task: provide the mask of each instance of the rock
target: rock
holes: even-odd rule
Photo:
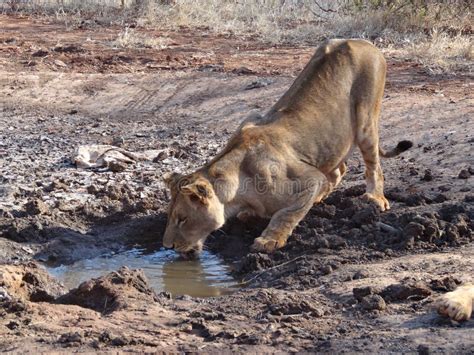
[[[425,181],[432,181],[433,179],[432,171],[430,169],[426,169],[424,172],[424,174],[421,178],[420,180]]]
[[[466,169],[462,169],[459,174],[458,177],[460,179],[467,179],[471,176],[470,172]]]
[[[99,194],[103,192],[103,190],[97,185],[89,185],[87,188],[87,192],[90,194],[97,196]]]
[[[76,346],[82,344],[84,341],[84,336],[78,332],[69,332],[71,333],[66,333],[62,334],[58,340],[58,343],[64,344],[70,346]]]
[[[111,340],[111,345],[116,346],[124,346],[130,344],[130,342],[127,338],[123,337],[116,337]]]
[[[122,172],[128,169],[128,164],[124,162],[118,161],[109,161],[107,165],[109,170],[113,172]]]
[[[112,200],[119,200],[122,198],[122,194],[121,190],[118,186],[114,185],[108,185],[105,192],[108,197]]]
[[[246,67],[243,66],[232,70],[233,73],[239,75],[248,75],[256,73],[252,70]]]
[[[414,193],[416,194],[412,194],[406,197],[404,203],[408,206],[419,206],[424,204],[425,203],[427,199],[425,195]]]
[[[363,298],[369,295],[377,294],[381,291],[379,289],[372,286],[366,286],[364,287],[359,287],[353,288],[353,294],[356,299],[360,302],[361,302]]]
[[[336,213],[336,207],[332,205],[328,205],[321,203],[323,204],[318,204],[314,206],[311,210],[311,214],[315,216],[323,218],[330,219],[334,218],[334,217]]]
[[[309,301],[304,299],[299,299],[295,296],[286,295],[284,296],[278,296],[271,300],[271,301],[268,305],[270,313],[273,315],[291,315],[304,313],[308,313],[320,314],[321,310],[316,305]]]
[[[46,50],[40,49],[41,50],[36,50],[38,51],[33,52],[31,56],[34,57],[44,57],[48,55],[50,53]]]
[[[198,71],[207,72],[220,72],[224,71],[224,66],[221,64],[207,64],[205,65],[201,65],[198,69]]]
[[[445,202],[450,199],[444,194],[440,193],[439,194],[435,194],[437,195],[433,198],[433,202],[438,203],[439,203]]]
[[[358,226],[371,224],[375,222],[378,218],[379,214],[379,210],[374,206],[369,206],[365,208],[364,208],[353,215],[352,220],[353,223]]]
[[[320,270],[323,275],[327,275],[333,272],[333,270],[331,266],[332,265],[325,265],[320,268]]]
[[[58,45],[53,48],[53,51],[61,53],[77,53],[84,52],[84,49],[80,46],[74,44],[71,44],[67,45]]]
[[[368,278],[370,275],[368,271],[366,270],[359,270],[354,274],[352,279],[356,280],[361,279]]]
[[[114,136],[112,140],[112,145],[119,147],[120,147],[124,144],[125,140],[124,137],[120,136]]]
[[[272,82],[272,81],[268,79],[264,78],[265,79],[259,79],[252,82],[245,87],[244,90],[250,90],[265,87],[273,83]]]
[[[14,313],[18,315],[27,310],[27,308],[26,304],[22,301],[18,300],[13,300],[13,299],[8,301],[0,302],[0,307],[4,309],[7,313]]]
[[[329,249],[330,245],[328,240],[324,237],[318,234],[316,230],[314,228],[312,231],[314,235],[313,237],[312,235],[313,241],[313,246],[318,249],[320,248],[324,248]]]
[[[347,197],[356,197],[360,196],[364,194],[366,190],[366,186],[363,184],[359,185],[356,185],[348,188],[344,191],[344,195]]]
[[[45,215],[50,213],[49,207],[43,201],[39,199],[34,199],[26,203],[25,208],[26,212],[30,215],[37,215],[41,214]]]
[[[409,171],[410,176],[417,176],[419,174],[417,169],[415,167],[411,167],[410,166]]]
[[[375,294],[371,294],[366,296],[362,298],[362,302],[361,303],[362,307],[367,310],[378,310],[382,311],[386,309],[386,304],[384,299],[379,295]]]
[[[425,345],[421,344],[420,344],[417,349],[419,355],[429,355],[431,353],[429,347]]]
[[[206,312],[202,311],[195,311],[191,312],[190,317],[195,318],[202,318],[207,321],[220,320],[222,321],[227,319],[224,314],[220,312],[210,311]]]
[[[11,296],[8,293],[5,288],[1,287],[0,288],[0,302],[6,301],[10,301],[11,300]]]
[[[16,321],[13,320],[11,321],[7,324],[6,325],[7,328],[11,330],[17,329],[20,325],[21,324]]]
[[[342,249],[347,247],[347,243],[345,239],[339,236],[333,235],[329,235],[327,238],[329,245],[331,249]]]
[[[57,190],[61,190],[65,191],[69,190],[69,186],[65,183],[64,182],[59,180],[56,180],[52,182],[51,187],[52,191]]]
[[[161,161],[167,158],[168,156],[167,152],[163,151],[162,151],[153,159],[153,163],[154,162],[156,163]]]
[[[459,284],[461,284],[460,280],[454,278],[450,276],[440,279],[435,279],[431,280],[430,284],[430,288],[435,291],[444,292],[448,292],[453,291],[457,288]]]
[[[54,64],[57,66],[65,68],[66,66],[67,68],[67,64],[60,60],[56,59],[55,61],[54,59]]]
[[[425,229],[426,228],[422,225],[418,223],[414,222],[409,222],[405,227],[403,231],[404,235],[409,238],[415,238],[415,240],[421,236],[422,236]]]

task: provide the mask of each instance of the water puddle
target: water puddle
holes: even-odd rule
[[[56,267],[47,267],[47,270],[67,287],[72,288],[77,287],[81,282],[104,275],[121,267],[126,266],[132,269],[138,268],[143,269],[152,286],[156,292],[166,291],[174,296],[185,295],[196,297],[209,297],[223,295],[231,293],[239,287],[237,282],[231,275],[230,267],[223,262],[218,256],[204,250],[197,260],[185,260],[179,257],[173,250],[150,250],[146,248],[134,248],[123,252],[111,255],[105,255],[90,259],[84,259],[70,265],[63,265]]]

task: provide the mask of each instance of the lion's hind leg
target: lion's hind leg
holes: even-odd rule
[[[460,287],[453,292],[449,292],[440,297],[435,303],[435,306],[439,314],[446,316],[456,321],[462,321],[470,319],[472,312],[473,305],[474,299],[474,284],[468,284]]]
[[[342,179],[346,173],[347,169],[347,166],[345,162],[341,162],[338,168],[333,171],[328,179],[332,189],[336,188],[340,183]]]
[[[318,203],[325,199],[340,183],[341,182],[344,175],[346,174],[347,170],[347,166],[345,162],[342,162],[337,168],[327,175],[327,177],[329,185],[328,192],[322,198],[316,199],[315,199],[314,203]]]

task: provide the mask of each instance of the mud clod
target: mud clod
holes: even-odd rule
[[[367,278],[371,275],[370,274],[367,270],[359,270],[353,275],[352,279],[356,280],[361,279]]]
[[[81,333],[77,332],[71,332],[73,333],[68,333],[62,334],[58,340],[58,343],[62,344],[65,346],[76,346],[82,344],[84,341],[84,337]]]
[[[454,291],[461,283],[461,281],[453,277],[449,276],[444,278],[434,279],[430,281],[430,287],[433,291],[446,292]]]
[[[123,267],[117,271],[108,274],[102,277],[84,282],[77,287],[58,299],[57,302],[64,304],[73,304],[92,309],[107,314],[117,310],[136,306],[139,302],[137,301],[154,302],[156,299],[154,292],[148,284],[147,279],[142,270],[131,270],[126,267]],[[131,298],[136,302],[129,302]]]
[[[356,299],[360,302],[361,302],[363,298],[367,296],[372,295],[378,294],[381,290],[375,287],[371,286],[367,286],[363,287],[357,287],[353,289],[353,294]]]
[[[308,312],[317,315],[321,314],[321,309],[314,304],[306,300],[301,300],[290,298],[291,299],[283,300],[281,299],[269,305],[269,310],[272,315],[292,315],[304,313]]]
[[[122,172],[128,169],[128,164],[124,163],[125,162],[112,161],[110,162],[109,162],[107,166],[110,171],[118,173],[118,172]]]
[[[25,206],[25,211],[30,215],[49,214],[49,207],[42,201],[38,199],[37,199],[29,201]]]
[[[422,236],[425,230],[424,226],[419,223],[413,222],[409,222],[405,227],[403,231],[404,235],[409,238],[414,238],[414,239],[418,238]]]
[[[468,169],[462,169],[459,174],[458,177],[460,179],[466,179],[470,178],[471,174]]]
[[[15,321],[11,321],[5,326],[9,329],[12,330],[16,329],[20,327],[20,323],[19,323]]]
[[[430,182],[428,181],[432,181],[434,177],[433,178],[433,174],[431,170],[432,169],[426,169],[424,172],[424,173],[420,180]]]
[[[327,238],[328,243],[330,248],[333,249],[342,249],[346,247],[347,247],[347,243],[345,239],[339,236],[335,235],[329,235]]]
[[[273,262],[269,255],[261,253],[250,253],[243,257],[239,264],[238,269],[239,273],[247,273],[264,269],[272,266]]]
[[[371,224],[378,220],[379,214],[379,210],[374,206],[369,206],[365,208],[364,208],[353,215],[352,220],[355,226],[359,227],[363,225]]]
[[[28,263],[17,265],[0,265],[0,286],[6,291],[10,298],[23,301],[40,302],[51,302],[59,296],[65,293],[65,289],[59,282],[54,279],[42,268],[32,261]]]
[[[432,294],[431,290],[426,284],[419,282],[410,283],[405,284],[393,284],[388,286],[383,290],[380,293],[384,300],[388,302],[404,301],[408,299],[413,300],[420,300],[426,298]]]
[[[383,298],[379,295],[375,294],[371,294],[362,298],[361,303],[362,307],[366,310],[372,311],[373,310],[377,310],[382,311],[386,309],[386,304],[384,298]]]

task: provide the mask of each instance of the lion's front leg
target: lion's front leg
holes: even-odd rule
[[[286,243],[293,230],[304,217],[313,205],[315,200],[319,200],[326,195],[329,188],[328,181],[322,173],[318,172],[313,174],[308,178],[298,181],[305,187],[296,194],[296,199],[293,199],[294,203],[276,212],[272,217],[269,224],[260,237],[256,238],[252,246],[252,250],[262,252],[270,253],[277,249],[283,247]]]

